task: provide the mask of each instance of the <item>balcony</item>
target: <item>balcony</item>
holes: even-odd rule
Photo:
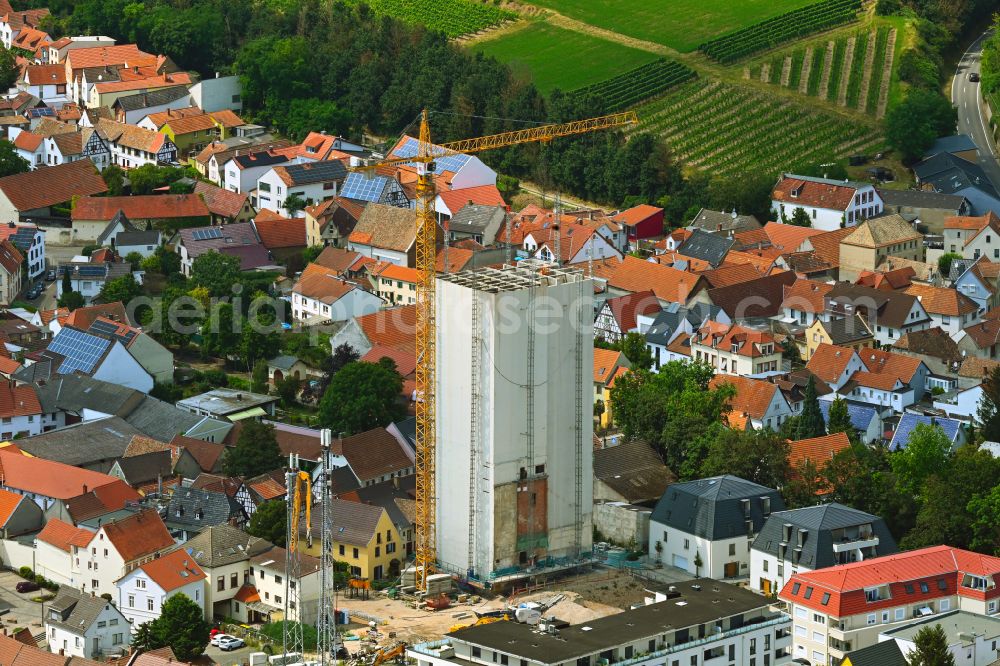
[[[873,535],[869,537],[847,541],[842,541],[833,543],[833,551],[838,554],[844,552],[857,549],[863,549],[878,546],[879,542],[878,537]]]

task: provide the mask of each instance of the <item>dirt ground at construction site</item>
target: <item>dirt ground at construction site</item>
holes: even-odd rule
[[[478,613],[503,609],[511,600],[511,596],[498,596],[491,598],[481,598],[475,603],[455,603],[449,608],[435,611],[415,609],[412,602],[374,595],[370,600],[340,599],[338,607],[375,618],[380,621],[378,643],[387,645],[399,640],[411,644],[439,639],[453,627],[474,622]],[[513,602],[517,604],[530,601],[541,602],[559,594],[565,595],[564,599],[545,612],[545,617],[554,616],[571,624],[581,623],[620,612],[635,603],[641,603],[647,595],[641,582],[624,573],[610,570],[563,578],[515,595]],[[346,642],[348,648],[353,654],[361,646],[356,642]],[[367,628],[363,627],[352,632],[364,637]],[[364,622],[361,615],[351,615],[354,622]]]

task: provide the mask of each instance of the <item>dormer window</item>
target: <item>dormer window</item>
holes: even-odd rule
[[[736,354],[739,350],[739,343],[734,342],[732,343],[731,344],[731,352]]]
[[[991,589],[996,586],[991,578],[969,574],[963,574],[962,586],[971,589],[982,590]]]

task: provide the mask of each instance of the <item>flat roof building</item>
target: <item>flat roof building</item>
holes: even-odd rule
[[[176,403],[176,407],[195,414],[227,419],[233,422],[247,418],[258,418],[266,415],[273,416],[277,397],[225,388],[217,388],[210,391],[181,400]]]

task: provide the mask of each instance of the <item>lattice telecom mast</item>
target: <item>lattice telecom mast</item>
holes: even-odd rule
[[[436,474],[436,333],[435,272],[437,245],[437,224],[435,211],[434,160],[451,155],[477,152],[531,142],[545,142],[556,138],[633,125],[639,122],[636,113],[629,111],[590,119],[536,127],[435,145],[431,141],[427,109],[421,115],[417,155],[407,157],[396,157],[350,169],[354,171],[371,171],[382,166],[415,165],[417,174],[416,237],[416,268],[420,275],[417,287],[416,322],[416,434],[415,586],[419,590],[426,591],[426,580],[436,560],[436,499],[434,495]]]
[[[300,661],[304,650],[303,627],[301,615],[301,556],[299,548],[300,521],[302,517],[302,504],[304,498],[307,542],[311,544],[311,479],[307,473],[299,469],[299,455],[289,454],[289,469],[286,475],[286,487],[292,496],[292,501],[287,504],[287,520],[285,578],[283,616],[283,655],[298,655]],[[290,621],[294,614],[298,621],[294,622]]]
[[[320,594],[317,618],[317,648],[320,664],[327,666],[337,664],[337,652],[336,611],[337,599],[335,576],[335,564],[333,556],[333,545],[334,528],[332,504],[333,486],[332,480],[331,429],[321,429],[322,477],[320,484],[321,529],[320,580]]]

